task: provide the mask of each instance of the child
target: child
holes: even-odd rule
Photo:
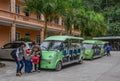
[[[40,64],[41,54],[41,50],[39,46],[34,43],[33,44],[31,55],[32,55],[31,60],[33,64],[34,67],[33,67],[35,71],[40,71]]]
[[[39,57],[37,55],[33,55],[35,56],[32,56],[31,60],[33,64],[34,68],[34,71],[39,71],[39,67],[38,69],[40,60]]]

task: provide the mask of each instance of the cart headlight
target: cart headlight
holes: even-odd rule
[[[90,52],[90,50],[88,50],[84,52],[86,53],[84,54],[88,55]]]

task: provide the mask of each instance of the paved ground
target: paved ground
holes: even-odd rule
[[[6,64],[6,67],[2,68],[0,68],[0,81],[39,81],[37,80],[42,81],[120,81],[120,52],[111,52],[112,56],[110,57],[105,56],[105,57],[93,60],[94,61],[88,61],[90,60],[84,61],[84,63],[80,65],[76,64],[70,66],[64,67],[61,71],[57,72],[52,70],[43,70],[39,73],[36,72],[27,74],[23,73],[24,74],[20,77],[16,77],[15,74],[15,66],[16,66],[14,62],[2,61],[2,62]]]

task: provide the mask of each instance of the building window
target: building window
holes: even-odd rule
[[[20,38],[20,33],[18,32],[16,32],[16,40],[19,40]]]
[[[15,7],[15,13],[19,14],[20,12],[20,7],[21,6],[17,5]],[[12,12],[11,11],[11,5],[9,3],[8,7],[8,11]]]
[[[47,22],[52,22],[52,18],[48,17],[50,18],[47,18]]]
[[[62,24],[64,27],[64,20],[62,18]]]
[[[15,11],[18,15],[20,12],[20,7],[21,6],[17,5],[15,7]]]
[[[27,33],[25,34],[25,38],[29,38],[30,40],[30,35],[31,34]]]
[[[37,15],[36,16],[39,21],[41,18],[41,14],[39,14]]]
[[[22,19],[25,21],[29,21],[29,18],[28,18],[30,15],[28,8],[27,10],[26,8],[24,12],[25,16],[26,16],[28,17]]]
[[[27,9],[25,9],[25,16],[30,16],[29,10]]]
[[[39,44],[40,44],[40,35],[36,35],[36,43]]]
[[[59,19],[57,18],[55,18],[54,21],[57,25],[59,23]]]
[[[11,5],[9,3],[8,8],[9,13],[11,10]]]

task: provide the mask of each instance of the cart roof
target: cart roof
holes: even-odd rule
[[[85,40],[81,43],[93,44],[104,44],[109,43],[107,41],[103,41],[95,40]]]
[[[46,40],[53,40],[64,41],[68,39],[74,39],[79,40],[83,40],[83,38],[81,37],[67,36],[51,36],[45,39]]]

